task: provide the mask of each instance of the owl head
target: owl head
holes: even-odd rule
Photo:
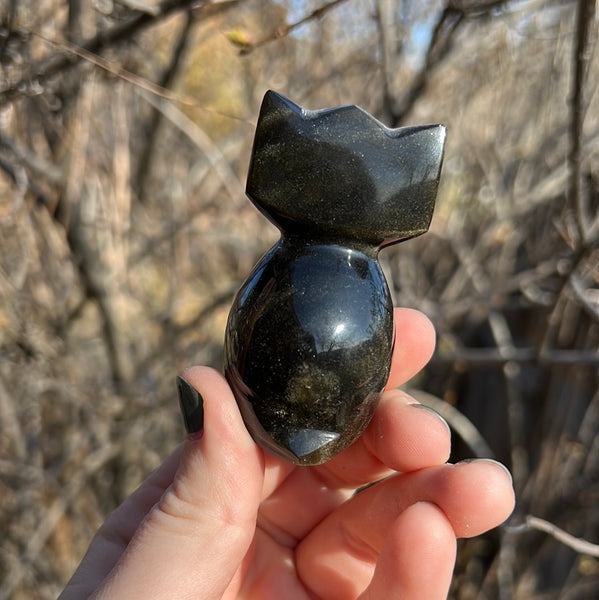
[[[273,91],[268,91],[264,97],[256,130],[246,189],[248,196],[261,211],[286,234],[299,234],[313,240],[323,239],[366,244],[377,248],[422,234],[428,229],[433,211],[441,169],[446,132],[444,125],[434,125],[389,129],[358,106],[351,105],[315,111],[306,110]]]

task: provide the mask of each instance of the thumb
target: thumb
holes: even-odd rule
[[[99,591],[98,598],[185,598],[196,597],[204,599],[221,598],[239,567],[253,538],[263,479],[263,454],[253,442],[244,425],[231,391],[223,376],[210,368],[194,367],[185,371],[178,381],[182,407],[194,402],[196,409],[186,421],[187,428],[201,426],[203,404],[203,430],[192,435],[185,443],[178,468],[171,483],[158,501],[149,511]]]

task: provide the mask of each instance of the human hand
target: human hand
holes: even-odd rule
[[[298,467],[263,452],[248,435],[226,380],[216,370],[193,366],[181,375],[203,397],[203,431],[189,437],[142,486],[111,515],[99,531],[60,600],[135,598],[219,600],[242,599],[328,600],[401,598],[405,600],[446,599],[454,565],[457,537],[473,537],[503,522],[513,509],[514,499],[510,476],[500,464],[484,460],[449,465],[450,437],[446,423],[429,410],[416,409],[413,399],[393,388],[412,377],[431,357],[435,335],[429,321],[418,311],[395,309],[396,348],[387,391],[383,395],[372,422],[358,441],[327,463],[313,467]],[[386,477],[383,481],[355,495],[356,489]]]

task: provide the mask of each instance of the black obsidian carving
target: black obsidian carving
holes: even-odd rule
[[[230,311],[225,338],[225,374],[233,390],[247,427],[257,443],[272,453],[299,465],[322,464],[356,440],[370,420],[388,378],[394,342],[393,315],[389,290],[376,256],[382,247],[425,233],[431,220],[441,168],[446,131],[442,125],[389,129],[358,107],[347,106],[310,112],[269,90],[263,101],[256,131],[246,190],[251,201],[281,230],[281,238],[258,263],[238,293]]]

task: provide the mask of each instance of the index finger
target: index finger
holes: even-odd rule
[[[394,308],[395,343],[390,373],[386,389],[392,389],[406,382],[421,370],[430,359],[434,351],[436,337],[434,327],[428,317],[418,310],[406,308]]]

